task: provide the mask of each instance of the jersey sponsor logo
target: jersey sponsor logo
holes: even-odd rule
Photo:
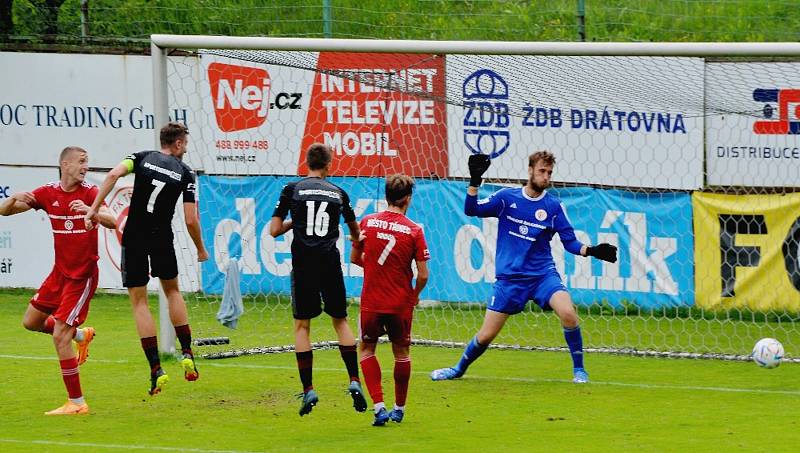
[[[302,189],[298,191],[298,196],[308,196],[317,195],[324,196],[338,200],[342,199],[341,198],[341,194],[334,191],[330,191],[322,189]]]
[[[800,134],[800,89],[756,89],[752,92],[754,101],[766,103],[762,109],[764,120],[755,121],[753,125],[753,133],[761,135],[795,135]],[[775,102],[777,106],[770,104]]]
[[[74,226],[73,222],[70,220],[66,220],[64,223],[64,228],[67,230],[72,230]]]
[[[374,218],[369,218],[367,221],[367,227],[377,228],[394,232],[399,232],[407,235],[411,234],[411,228],[405,224],[394,222],[390,222],[382,219]]]
[[[508,149],[510,142],[510,134],[509,129],[510,123],[509,108],[507,102],[509,98],[509,87],[505,80],[497,73],[489,69],[480,69],[467,77],[462,84],[462,89],[464,100],[465,115],[463,121],[463,135],[464,143],[472,154],[488,154],[492,158],[498,157]]]
[[[145,162],[142,167],[152,170],[156,172],[167,176],[175,180],[180,181],[182,178],[181,174],[177,173],[177,172],[154,165],[148,162]]]
[[[59,200],[57,200],[52,203],[53,208],[54,207],[59,207],[60,205],[58,201]]]
[[[524,219],[521,219],[507,215],[505,218],[511,222],[518,224],[522,226],[537,228],[542,230],[548,228],[545,226],[530,222]]]
[[[510,208],[515,209],[517,208],[517,206],[515,202],[511,204],[510,207]]]
[[[519,228],[519,232],[524,235],[527,235],[528,233],[528,227],[524,225],[520,225]]]
[[[83,214],[77,215],[64,215],[48,214],[48,217],[52,219],[61,220],[69,220],[82,219],[84,218]],[[58,206],[57,202],[54,202],[53,206]]]
[[[271,78],[267,70],[257,68],[217,63],[211,63],[208,68],[208,76],[217,124],[222,133],[243,130],[261,126],[266,120],[270,107]]]

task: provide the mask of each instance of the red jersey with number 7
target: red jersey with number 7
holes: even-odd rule
[[[361,311],[368,312],[398,314],[413,310],[414,304],[412,282],[413,276],[412,261],[427,261],[430,257],[422,228],[402,214],[389,211],[384,211],[379,213],[367,215],[360,221],[360,228],[365,236],[363,244],[364,252],[364,280],[361,298]]]
[[[89,207],[93,202],[99,190],[97,186],[83,181],[74,191],[65,192],[58,181],[49,183],[34,190],[33,194],[37,203],[31,204],[32,208],[45,211],[50,219],[54,239],[55,259],[55,267],[59,269],[62,274],[71,279],[82,279],[92,276],[97,269],[98,253],[98,237],[97,228],[86,231],[84,221],[84,213],[72,210],[69,204],[75,200],[80,200]]]

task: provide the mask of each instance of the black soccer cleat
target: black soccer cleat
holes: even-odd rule
[[[301,417],[311,412],[314,406],[318,403],[319,399],[314,389],[311,389],[306,392],[302,393],[298,396],[302,398],[302,402],[299,414]]]
[[[362,387],[358,381],[352,381],[348,387],[348,391],[353,399],[353,406],[357,412],[365,412],[367,408],[367,403],[363,395]]]

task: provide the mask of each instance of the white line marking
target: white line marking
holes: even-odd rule
[[[746,388],[707,386],[696,386],[665,384],[630,383],[609,381],[590,381],[589,385],[595,386],[600,385],[649,389],[661,389],[715,392],[766,394],[776,394],[792,396],[800,396],[800,390],[774,390]],[[465,379],[471,379],[501,381],[531,383],[573,383],[570,379],[510,377],[487,376],[468,374]],[[286,366],[227,363],[216,363],[209,361],[202,361],[202,367],[229,368],[287,370],[296,371],[296,367]],[[0,359],[14,359],[55,361],[56,357],[21,356],[0,354]],[[126,364],[129,360],[112,360],[92,359],[92,363]],[[314,371],[335,372],[342,372],[339,368],[314,367]],[[424,371],[414,371],[413,374],[428,376],[430,372]]]
[[[43,440],[30,440],[4,439],[0,438],[0,442],[20,444],[49,445],[53,445],[73,447],[87,447],[113,449],[134,450],[178,451],[183,452],[218,453],[258,453],[258,452],[235,450],[212,450],[195,448],[175,447],[169,447],[145,445],[128,445],[102,444],[78,442],[49,441]]]

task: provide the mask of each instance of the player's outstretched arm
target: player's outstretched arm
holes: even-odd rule
[[[362,230],[358,239],[354,240],[352,236],[347,237],[351,240],[352,248],[351,246],[350,262],[363,268],[364,260],[364,243],[365,235]]]
[[[353,238],[361,238],[361,233],[360,229],[359,224],[357,221],[353,220],[345,223],[347,224],[350,233],[350,237]]]
[[[32,209],[32,205],[36,203],[35,196],[30,192],[19,192],[12,195],[5,200],[0,205],[0,215],[7,216],[18,214]]]
[[[116,229],[117,227],[116,219],[113,214],[107,206],[101,205],[98,214],[98,219],[101,225],[109,229]]]
[[[109,229],[116,229],[116,220],[112,213],[105,205],[101,205],[98,213],[95,217],[100,224]],[[90,208],[82,200],[77,199],[70,202],[69,209],[77,213],[86,214]]]
[[[279,237],[287,232],[292,229],[293,224],[292,219],[285,220],[280,217],[275,216],[271,218],[269,227],[270,235],[275,238]]]
[[[426,285],[429,279],[429,272],[426,260],[415,260],[417,268],[417,274],[416,281],[414,289],[415,305],[419,302],[419,296]]]
[[[92,205],[85,214],[84,219],[86,229],[90,229],[93,227],[93,223],[99,221],[98,217],[98,213],[102,204],[115,185],[118,179],[128,174],[132,167],[132,163],[125,163],[130,161],[126,160],[116,166],[108,173],[99,187],[99,191]]]
[[[586,246],[585,256],[591,256],[601,260],[613,263],[617,262],[617,247],[613,245],[606,243],[602,243],[595,246]]]
[[[196,202],[183,202],[185,223],[189,234],[197,250],[198,258],[198,262],[202,262],[207,260],[209,256],[204,244],[202,237],[199,216],[197,210]]]

